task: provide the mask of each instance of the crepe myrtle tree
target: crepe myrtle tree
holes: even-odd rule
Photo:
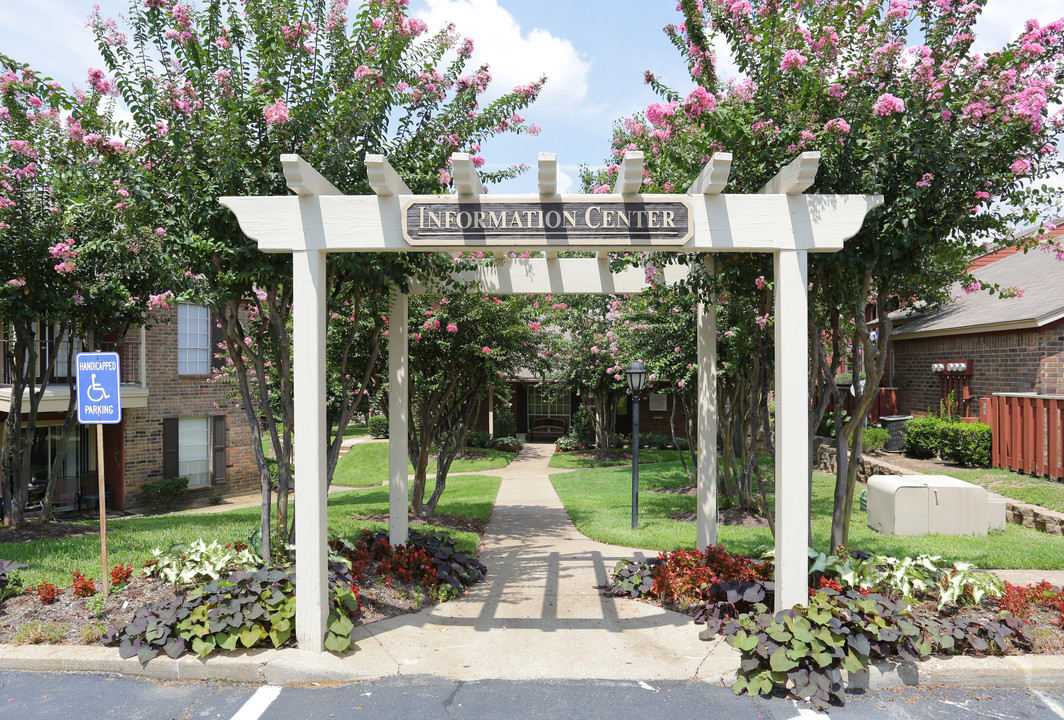
[[[523,369],[545,376],[553,351],[551,334],[543,332],[538,299],[515,296],[499,297],[474,293],[455,292],[442,296],[415,296],[410,301],[409,374],[409,407],[408,450],[414,476],[411,492],[411,509],[418,517],[432,517],[446,486],[447,473],[458,451],[464,446],[466,434],[491,386],[514,376]],[[426,498],[429,459],[434,451],[437,457],[435,484],[431,495]]]
[[[622,320],[627,297],[614,295],[574,295],[548,298],[549,323],[566,331],[559,339],[559,348],[553,376],[564,391],[576,392],[581,397],[581,403],[591,409],[596,447],[600,449],[612,448],[616,442],[616,404],[626,391],[624,369],[627,365],[621,352]]]
[[[882,193],[884,200],[840,253],[810,255],[810,334],[814,396],[820,400],[810,411],[810,434],[818,426],[829,397],[840,398],[835,379],[840,361],[865,374],[866,384],[857,390],[855,413],[838,434],[838,461],[830,546],[846,545],[864,424],[879,387],[892,328],[889,312],[903,304],[941,301],[950,282],[967,279],[967,262],[988,238],[1010,243],[1010,228],[1038,220],[1057,197],[1037,181],[1063,169],[1055,144],[1062,129],[1058,107],[1064,71],[1063,23],[1029,21],[1019,38],[997,51],[980,55],[972,50],[982,0],[926,0],[855,3],[845,0],[780,2],[748,0],[680,0],[683,22],[664,29],[687,63],[695,86],[683,95],[648,73],[647,80],[664,100],[618,125],[613,150],[643,149],[647,156],[647,191],[683,190],[715,151],[730,151],[737,157],[729,183],[731,192],[754,192],[803,150],[820,151],[820,169],[810,193]],[[717,38],[727,47],[741,74],[733,78],[720,77],[712,43]],[[1037,244],[1046,238],[1038,232],[1025,242]],[[866,317],[880,320],[874,334]]]
[[[128,201],[132,194],[143,191],[136,150],[120,140],[121,128],[111,121],[111,86],[97,73],[89,73],[87,89],[70,92],[16,60],[0,55],[0,265],[6,275],[0,285],[0,316],[5,322],[5,362],[13,398],[3,434],[3,499],[6,523],[23,523],[31,475],[42,470],[30,465],[41,400],[47,388],[59,382],[67,387],[70,400],[55,457],[48,459],[46,491],[43,498],[44,516],[50,518],[56,478],[64,469],[66,447],[76,424],[73,355],[84,348],[97,350],[102,342],[121,343],[128,329],[150,322],[150,309],[163,306],[193,283],[180,276],[159,245],[163,230],[150,226]]]
[[[208,285],[207,301],[221,327],[230,369],[249,424],[261,481],[260,533],[268,556],[274,535],[282,548],[289,542],[288,492],[292,479],[292,339],[289,331],[292,299],[290,255],[263,255],[216,199],[228,195],[282,195],[288,193],[278,156],[297,152],[345,194],[370,193],[364,162],[366,153],[384,153],[416,194],[446,191],[450,185],[449,157],[453,151],[470,151],[479,167],[481,142],[500,132],[538,133],[519,113],[537,97],[544,79],[521,86],[482,106],[480,100],[491,79],[487,66],[465,71],[473,45],[449,27],[430,37],[423,21],[407,15],[406,0],[372,0],[349,12],[347,0],[264,0],[250,4],[234,0],[209,0],[196,6],[167,0],[133,0],[127,13],[128,36],[119,22],[94,13],[89,17],[105,62],[145,144],[157,192],[143,198],[169,233],[171,251]],[[328,255],[328,279],[331,302],[349,301],[361,313],[394,288],[405,290],[408,277],[427,282],[450,271],[449,260],[424,253],[378,255],[351,253]],[[335,427],[338,434],[365,397],[366,366],[374,361],[381,325],[373,318],[369,352],[340,356],[351,364],[336,371],[357,386],[343,396]],[[273,521],[270,467],[262,450],[260,426],[265,428],[277,462],[277,514]],[[512,176],[522,167],[482,173],[488,182]],[[341,438],[329,438],[329,468],[334,466]],[[366,326],[358,320],[342,325],[353,336]]]
[[[717,317],[717,346],[718,440],[720,451],[719,489],[723,504],[745,508],[756,508],[767,515],[767,505],[758,462],[762,436],[766,438],[771,452],[771,432],[768,415],[768,398],[773,371],[772,352],[772,283],[756,272],[766,263],[760,255],[717,256],[717,274],[705,276],[701,262],[692,266],[692,277],[676,285],[661,284],[653,256],[640,257],[651,283],[647,290],[627,303],[622,314],[623,329],[621,351],[626,357],[638,358],[647,365],[654,391],[671,394],[675,400],[670,420],[675,440],[675,412],[678,405],[684,410],[689,448],[687,456],[681,455],[687,475],[693,486],[697,464],[697,288],[708,283],[713,302],[707,306]]]

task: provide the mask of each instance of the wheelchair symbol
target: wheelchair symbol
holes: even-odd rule
[[[95,403],[100,402],[105,399],[109,399],[110,395],[106,393],[105,389],[98,383],[96,374],[94,372],[91,376],[92,382],[85,392],[89,400]]]

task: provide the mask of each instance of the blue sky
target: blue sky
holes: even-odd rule
[[[533,168],[523,177],[492,189],[496,192],[535,192],[535,167],[537,152],[557,152],[563,189],[577,190],[579,165],[599,166],[606,157],[612,122],[643,108],[657,98],[643,83],[643,71],[650,69],[683,93],[690,88],[685,68],[661,28],[680,19],[675,0],[411,0],[411,14],[425,19],[433,29],[452,20],[462,34],[475,40],[474,63],[489,63],[499,92],[548,74],[548,84],[539,101],[525,115],[544,129],[538,137],[499,138],[486,144],[482,152],[490,168],[524,162]],[[0,17],[0,50],[65,84],[85,84],[85,69],[102,65],[84,21],[93,3],[82,0],[34,0],[7,7]],[[979,27],[979,51],[999,47],[1019,33],[1026,19],[1034,17],[1045,23],[1064,15],[1062,0],[989,0]],[[95,0],[104,16],[119,16],[129,6],[125,0]]]

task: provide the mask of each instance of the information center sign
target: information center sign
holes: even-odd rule
[[[120,375],[120,360],[117,352],[97,352],[95,353],[79,353],[76,357],[76,373],[78,421],[83,424],[116,424],[121,422]]]
[[[690,208],[685,201],[669,200],[596,198],[584,198],[551,202],[517,202],[479,197],[475,200],[412,201],[404,207],[403,228],[405,238],[411,245],[474,244],[511,243],[518,239],[533,244],[549,245],[550,241],[577,240],[591,244],[626,244],[634,240],[645,242],[659,240],[679,244],[691,238]]]

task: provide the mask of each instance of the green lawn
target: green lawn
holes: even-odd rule
[[[670,520],[673,513],[695,510],[695,496],[642,492],[656,488],[687,483],[677,462],[656,464],[640,471],[640,528],[634,531],[630,528],[631,498],[631,475],[629,469],[600,469],[553,475],[551,479],[567,510],[582,533],[596,540],[612,544],[663,550],[673,550],[696,545],[695,524]],[[941,555],[949,560],[970,562],[982,567],[1064,569],[1064,539],[1011,524],[1005,530],[982,537],[937,536],[897,537],[881,535],[867,528],[865,512],[858,510],[856,501],[850,532],[850,546],[870,552],[902,556],[926,553]],[[835,477],[815,472],[812,528],[815,545],[826,550],[830,534],[831,495]],[[730,550],[750,555],[758,554],[773,543],[769,530],[718,526],[718,542]]]
[[[200,537],[207,542],[215,540],[222,544],[247,540],[258,526],[260,509],[256,507],[211,514],[185,514],[120,520],[108,522],[108,549],[110,565],[132,563],[136,572],[148,558],[153,547],[168,548],[175,543],[186,543]],[[73,571],[78,570],[95,579],[100,577],[100,549],[96,523],[82,523],[93,530],[93,535],[33,542],[0,544],[0,558],[26,563],[30,568],[19,571],[27,587],[46,580],[62,586],[70,585]],[[329,495],[328,503],[328,527],[331,535],[346,536],[356,534],[362,529],[382,529],[387,523],[354,520],[350,516],[388,512],[388,487],[375,487]],[[438,507],[439,512],[487,520],[495,501],[500,483],[498,477],[474,476],[451,477]],[[454,533],[461,547],[469,552],[476,549],[480,541],[475,533]]]
[[[384,483],[388,478],[388,442],[365,442],[354,445],[348,453],[338,461],[333,480],[336,485],[352,487],[368,487]],[[451,464],[450,474],[464,472],[481,472],[506,467],[513,458],[515,454],[492,449],[479,449],[469,451],[485,457],[468,460],[456,460]],[[436,468],[435,462],[430,462],[428,469],[430,477],[435,475]],[[413,466],[408,462],[408,472],[413,473]]]
[[[567,469],[578,469],[598,467],[625,466],[631,466],[631,449],[615,451],[625,453],[628,458],[608,459],[601,459],[590,457],[580,457],[578,452],[554,453],[549,462],[549,467]],[[640,465],[674,461],[678,462],[676,450],[640,449]]]
[[[350,424],[345,430],[343,434],[343,438],[358,437],[369,437],[369,430],[368,425],[362,425]]]

